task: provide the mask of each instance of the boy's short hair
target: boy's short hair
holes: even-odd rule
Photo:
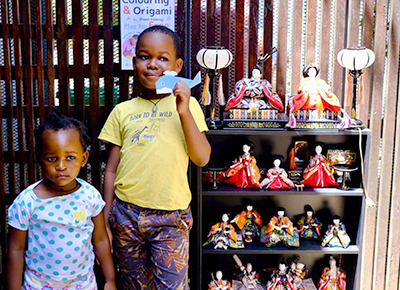
[[[136,55],[137,53],[137,49],[141,39],[144,34],[148,33],[152,33],[156,32],[165,34],[169,36],[173,39],[174,46],[176,53],[176,57],[178,58],[182,58],[181,52],[180,49],[181,45],[181,40],[177,33],[172,30],[171,29],[161,25],[154,25],[156,26],[151,26],[142,31],[138,37],[137,41],[136,50]]]

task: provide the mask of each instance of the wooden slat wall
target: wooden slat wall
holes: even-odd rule
[[[351,85],[352,79],[346,77],[345,70],[336,62],[336,54],[345,47],[360,45],[373,49],[376,55],[376,62],[363,72],[363,99],[359,105],[358,116],[371,130],[371,154],[369,158],[367,187],[369,196],[376,201],[376,206],[365,210],[360,289],[398,289],[400,254],[398,243],[400,236],[400,202],[398,177],[400,172],[400,111],[398,83],[399,75],[400,35],[399,0],[317,0],[313,1],[281,0],[265,0],[261,2],[251,0],[176,0],[176,30],[184,41],[185,74],[192,77],[200,68],[195,59],[197,51],[208,45],[221,45],[233,51],[235,61],[223,72],[225,96],[232,93],[235,82],[245,76],[249,76],[259,53],[258,42],[263,43],[262,53],[269,51],[276,44],[279,52],[263,64],[264,77],[274,83],[274,89],[283,100],[297,91],[303,67],[312,61],[317,61],[321,69],[321,78],[330,82],[333,92],[345,103],[346,84]],[[89,168],[80,175],[89,179],[96,187],[101,188],[102,176],[101,162],[105,162],[105,155],[96,137],[114,104],[114,86],[119,86],[119,101],[128,100],[130,91],[129,82],[133,75],[131,71],[122,71],[119,62],[114,61],[114,40],[119,40],[118,4],[112,0],[88,0],[88,25],[83,22],[84,14],[81,0],[0,0],[1,8],[0,36],[3,40],[2,56],[4,60],[0,68],[3,104],[0,108],[0,166],[0,216],[6,216],[6,208],[21,190],[40,177],[35,164],[33,128],[50,110],[57,90],[62,112],[85,122],[93,135]],[[6,247],[6,219],[0,219],[0,243],[4,255]],[[89,80],[89,106],[85,102],[85,79]],[[89,61],[84,58],[84,41],[89,41]],[[70,85],[72,79],[74,84],[74,106],[70,100]],[[100,89],[103,85],[105,94],[104,106],[100,104]],[[201,92],[200,86],[192,91],[198,98]],[[264,27],[263,37],[257,30],[260,24]],[[104,41],[104,50],[99,51],[99,40]],[[67,9],[72,9],[72,19],[68,19]],[[264,9],[264,16],[259,18],[260,7]],[[302,11],[303,7],[307,8],[304,21]],[[73,62],[68,59],[72,48]],[[6,281],[2,270],[0,281]],[[330,63],[328,56],[331,52],[333,56]],[[99,61],[102,54],[105,63]],[[55,65],[54,54],[58,57]],[[6,265],[3,257],[2,268]]]

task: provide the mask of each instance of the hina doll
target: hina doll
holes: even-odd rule
[[[216,274],[216,281],[213,277],[213,280],[209,283],[208,288],[208,290],[230,290],[232,289],[231,284],[228,280],[224,280],[222,279],[223,275],[221,271],[217,271]]]
[[[235,86],[235,93],[229,98],[226,106],[225,111],[227,111],[232,108],[238,108],[247,109],[251,112],[259,111],[257,110],[262,109],[274,109],[280,112],[284,111],[284,107],[282,101],[277,94],[272,94],[272,86],[266,79],[262,79],[262,75],[258,63],[252,70],[252,76],[250,79],[244,78],[238,81]]]
[[[278,208],[277,212],[277,216],[273,216],[270,220],[268,224],[261,229],[260,242],[265,243],[267,247],[275,246],[281,241],[285,246],[294,247],[299,247],[299,237],[297,229],[293,225],[292,221],[285,215],[285,208]]]
[[[233,288],[239,290],[262,290],[264,289],[261,285],[258,279],[259,279],[259,274],[255,271],[253,271],[252,264],[248,262],[246,267],[242,266],[240,266],[240,271],[241,269],[242,273],[240,276],[240,281],[233,281]]]
[[[294,187],[294,186],[293,182],[289,179],[285,169],[281,168],[280,166],[283,159],[283,156],[275,156],[273,161],[274,167],[269,169],[266,174],[266,178],[262,180],[261,185],[262,188],[271,189],[290,189]]]
[[[299,234],[301,238],[310,239],[320,239],[321,237],[321,231],[322,223],[315,217],[314,216],[314,212],[313,208],[309,205],[305,205],[304,209],[304,213],[298,222],[299,229],[298,230]]]
[[[223,181],[223,182],[236,185],[237,187],[246,188],[261,188],[259,181],[260,181],[261,176],[255,157],[251,153],[254,146],[252,142],[248,141],[243,146],[243,154],[239,158],[239,160],[229,167],[230,168],[216,179],[219,181]]]
[[[340,102],[336,95],[331,92],[330,87],[326,82],[318,77],[320,69],[312,63],[303,69],[303,78],[300,82],[298,93],[289,99],[289,121],[286,127],[295,128],[298,123],[293,113],[299,110],[314,110],[323,111],[328,110],[334,112],[342,112],[343,116],[342,122],[338,125],[340,129],[346,128],[350,126],[351,120],[350,118],[341,107]]]
[[[303,174],[303,179],[302,184],[312,187],[317,187],[338,186],[334,178],[333,173],[328,160],[322,153],[322,146],[318,144],[315,148],[315,154],[310,158],[309,165],[304,169]]]
[[[336,260],[331,255],[329,263],[330,267],[325,267],[317,284],[318,290],[345,290],[347,281],[346,280],[346,274],[341,268],[336,266]]]
[[[214,248],[217,249],[227,249],[228,247],[233,248],[244,248],[242,237],[237,235],[234,226],[229,223],[229,216],[226,214],[222,214],[222,222],[219,222],[213,225],[208,235],[208,240],[202,245],[204,246],[211,243],[215,245]]]
[[[246,210],[241,212],[237,215],[235,217],[231,222],[231,223],[235,223],[241,231],[241,234],[245,240],[245,241],[249,243],[252,242],[254,237],[259,237],[260,235],[260,228],[262,225],[261,215],[255,210],[254,210],[252,205],[247,205]]]
[[[287,267],[284,261],[283,261],[279,263],[278,269],[274,270],[266,286],[266,290],[297,290],[294,284],[294,281],[292,276],[287,273]]]
[[[333,218],[333,224],[329,225],[327,231],[326,231],[321,244],[324,247],[340,247],[347,248],[349,245],[351,240],[346,231],[345,225],[341,222],[341,220],[339,216],[335,215]]]

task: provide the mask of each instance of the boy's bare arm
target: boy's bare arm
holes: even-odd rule
[[[8,256],[7,254],[7,282],[9,290],[21,290],[22,285],[22,281],[24,266],[24,254],[26,243],[27,236],[27,232],[16,229],[10,226],[9,229]]]
[[[175,96],[176,96],[177,110],[179,114],[188,150],[189,158],[198,166],[202,166],[206,165],[209,161],[210,156],[211,152],[211,147],[204,132],[200,132],[190,111],[189,107],[190,95],[191,95],[189,87],[183,81],[179,81],[175,86],[173,91]]]
[[[198,166],[205,166],[209,161],[210,156],[211,152],[211,147],[204,132],[200,132],[190,111],[186,113],[181,115],[180,116],[181,122],[183,129],[190,159]]]
[[[93,244],[96,256],[100,263],[101,268],[105,279],[105,285],[104,289],[108,289],[112,290],[116,289],[115,280],[115,273],[114,266],[111,253],[111,248],[109,240],[107,237],[104,220],[103,211],[100,214],[92,218],[94,224],[93,239]]]
[[[121,148],[117,145],[111,144],[105,171],[104,182],[103,199],[105,200],[106,204],[104,208],[104,216],[107,227],[108,223],[108,218],[111,206],[114,199],[114,193],[115,189],[114,184],[116,176],[117,169],[119,162],[119,153]]]

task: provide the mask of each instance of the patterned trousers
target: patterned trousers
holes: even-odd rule
[[[167,211],[142,208],[132,204],[116,199],[113,204],[110,212],[109,221],[113,234],[114,252],[116,256],[119,276],[119,289],[160,289],[189,290],[188,281],[189,232],[193,223],[190,207],[185,210]]]

